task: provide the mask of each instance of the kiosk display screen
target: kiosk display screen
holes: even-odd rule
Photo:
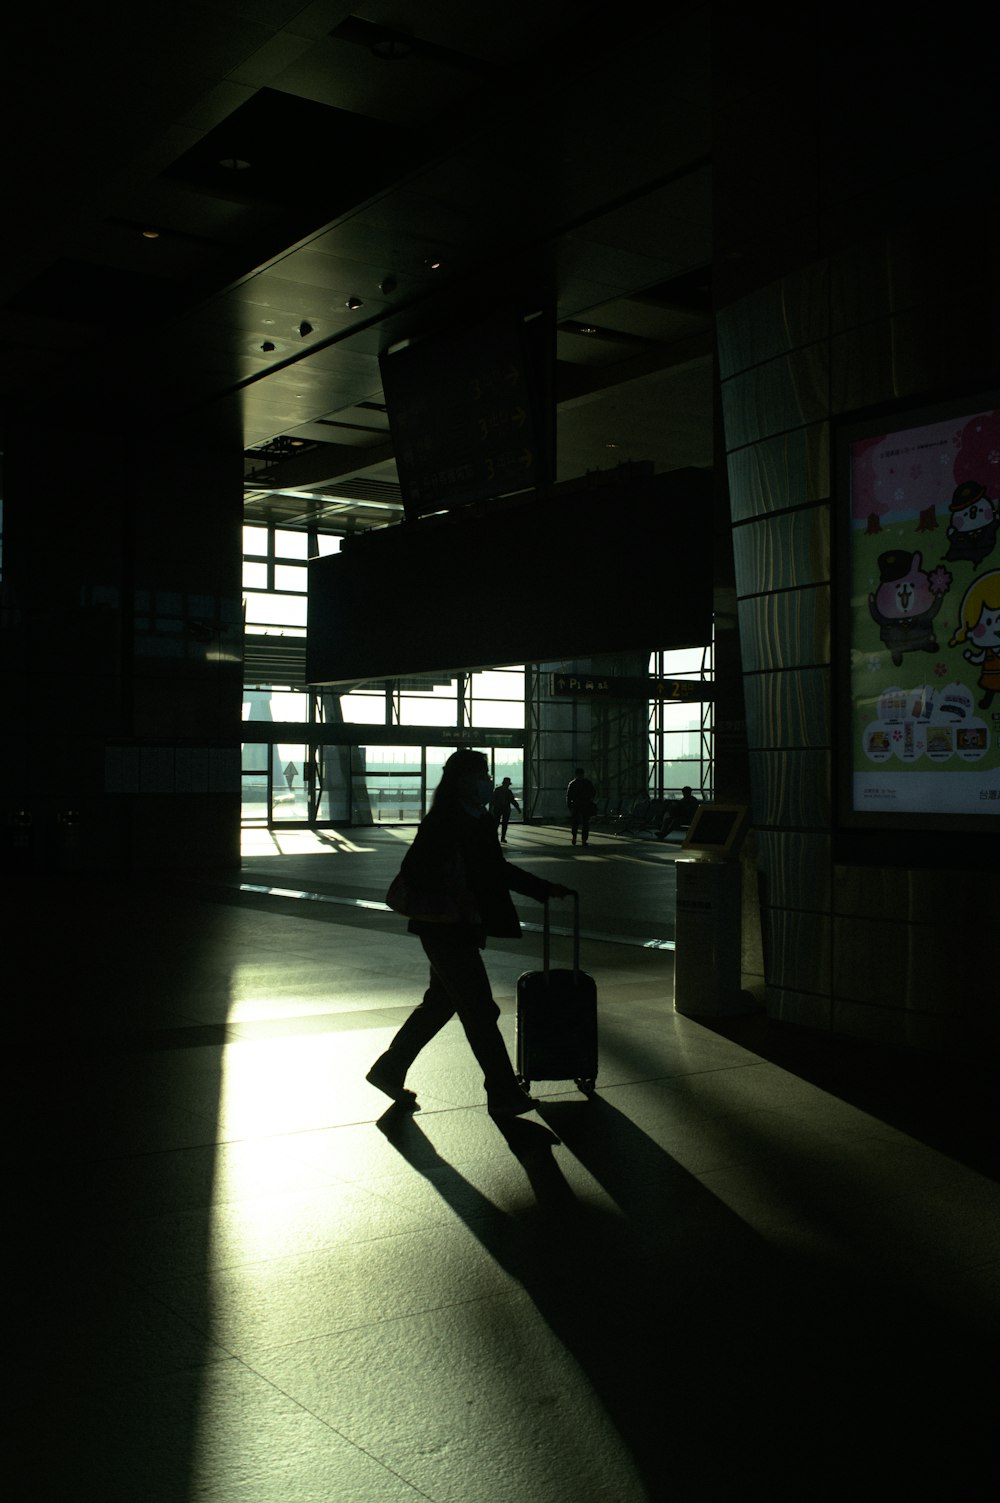
[[[721,856],[728,856],[734,853],[742,836],[748,812],[747,806],[709,803],[700,806],[693,817],[682,846],[684,851],[702,851]]]

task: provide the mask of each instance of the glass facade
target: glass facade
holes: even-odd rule
[[[521,808],[546,814],[526,785],[533,773],[526,763],[527,719],[539,709],[528,702],[540,674],[521,665],[493,666],[453,675],[426,675],[369,683],[341,692],[336,686],[314,689],[304,683],[308,558],[339,550],[340,537],[276,526],[250,525],[243,527],[244,666],[243,824],[406,824],[419,822],[428,807],[445,761],[458,744],[477,746],[489,757],[495,783],[508,776]],[[711,795],[711,704],[648,702],[648,754],[643,755],[641,718],[630,732],[637,749],[627,780],[646,785],[651,796],[669,796],[685,784]],[[647,662],[650,675],[695,679],[711,677],[711,649],[677,654],[653,653]],[[557,713],[590,730],[591,712],[578,716],[564,700]],[[588,750],[568,754],[586,761],[596,754]]]

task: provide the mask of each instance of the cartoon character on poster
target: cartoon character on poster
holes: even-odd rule
[[[978,685],[984,692],[978,707],[985,709],[991,705],[994,695],[1000,691],[1000,569],[985,575],[975,581],[967,590],[960,609],[960,625],[948,644],[951,648],[967,642],[962,654],[965,660],[979,669]]]
[[[922,568],[922,553],[896,549],[879,555],[880,586],[868,599],[870,615],[879,627],[882,642],[889,649],[893,664],[899,667],[902,662],[902,654],[917,651],[936,653],[939,649],[932,623],[950,586],[952,575],[941,565],[928,573]]]
[[[916,424],[854,441],[851,446],[851,691],[855,754],[852,790],[855,810],[955,814],[1000,813],[1000,534],[1000,408]]]
[[[975,567],[994,550],[1000,528],[1000,509],[988,498],[985,486],[971,479],[957,486],[950,504],[950,522],[946,533],[950,545],[945,557],[950,562],[969,561]]]

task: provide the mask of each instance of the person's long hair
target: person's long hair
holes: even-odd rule
[[[489,761],[483,753],[470,749],[460,749],[453,753],[444,764],[441,779],[433,795],[432,806],[435,810],[446,811],[460,806],[463,801],[463,792],[474,782],[482,778],[489,779]]]

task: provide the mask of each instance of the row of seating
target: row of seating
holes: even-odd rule
[[[660,828],[666,808],[674,802],[674,798],[651,798],[647,796],[640,796],[630,799],[598,800],[598,811],[590,823],[604,825],[610,834],[653,840]],[[666,840],[680,844],[687,826],[683,824],[671,832]],[[678,788],[676,796],[681,796]]]

